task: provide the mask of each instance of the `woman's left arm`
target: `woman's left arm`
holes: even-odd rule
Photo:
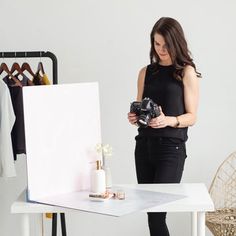
[[[194,125],[197,119],[197,111],[199,100],[199,79],[196,74],[195,70],[191,65],[190,67],[189,65],[185,67],[183,80],[184,90],[184,100],[186,113],[181,115],[176,118],[176,120],[178,124],[178,128],[191,126]]]

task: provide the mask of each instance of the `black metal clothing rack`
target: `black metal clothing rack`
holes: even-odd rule
[[[53,76],[53,84],[58,84],[58,67],[56,55],[49,51],[22,51],[20,52],[0,52],[0,58],[36,58],[47,57],[51,59],[52,60]],[[57,213],[53,213],[52,224],[52,236],[56,236],[57,234]],[[65,215],[64,213],[60,213],[61,223],[61,228],[62,236],[66,236],[66,230]]]
[[[57,84],[58,82],[58,67],[56,55],[51,52],[47,51],[48,52],[40,51],[28,51],[22,52],[22,51],[20,52],[0,52],[0,58],[36,58],[47,57],[51,59],[52,60],[53,74],[53,84]]]

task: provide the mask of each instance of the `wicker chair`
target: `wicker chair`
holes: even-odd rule
[[[213,234],[215,236],[236,236],[236,152],[234,152],[220,165],[212,182],[209,191],[215,206],[216,211],[212,212],[208,212],[206,215],[206,224],[209,229]]]

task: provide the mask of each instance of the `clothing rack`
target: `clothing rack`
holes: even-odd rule
[[[53,84],[57,84],[58,82],[58,67],[56,55],[51,52],[47,51],[48,52],[40,51],[28,51],[22,52],[22,51],[20,52],[0,52],[0,58],[36,58],[47,57],[51,59],[52,60],[53,74]]]
[[[21,51],[19,52],[0,52],[0,58],[38,58],[47,57],[51,59],[52,60],[53,78],[53,84],[58,84],[58,67],[56,55],[49,51]],[[52,236],[56,236],[57,234],[57,213],[53,213],[52,224]],[[61,223],[61,228],[62,236],[66,236],[66,230],[65,215],[64,213],[60,213]]]

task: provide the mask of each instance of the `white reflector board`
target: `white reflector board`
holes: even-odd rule
[[[100,110],[99,100],[98,83],[93,83],[68,84],[60,85],[32,86],[23,88],[24,113],[27,161],[28,189],[28,198],[32,201],[36,201],[41,198],[52,196],[88,189],[90,188],[90,172],[92,167],[95,167],[90,163],[100,158],[96,152],[95,148],[96,144],[101,143]]]

